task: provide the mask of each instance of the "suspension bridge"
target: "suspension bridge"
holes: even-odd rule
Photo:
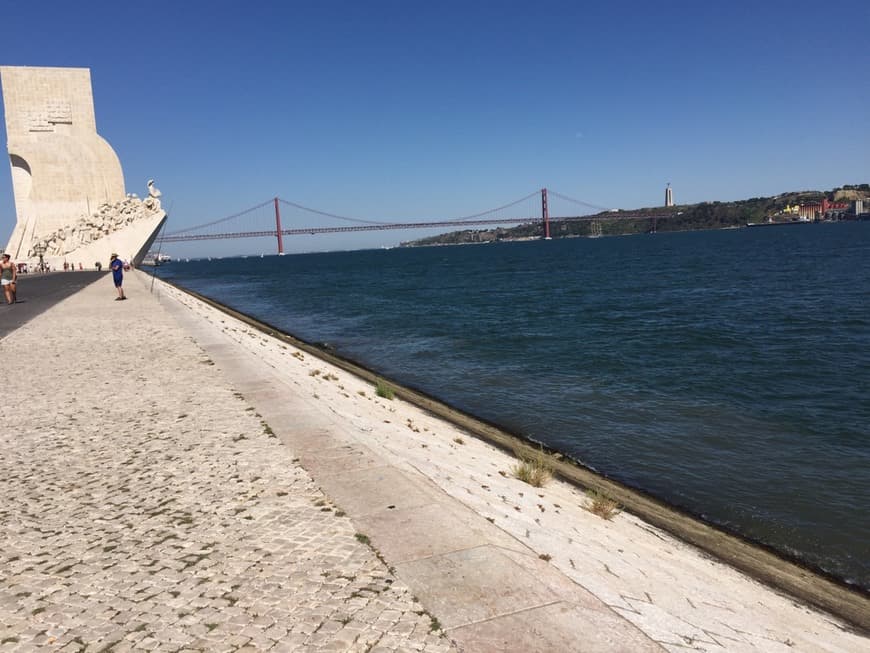
[[[624,211],[597,206],[544,188],[507,204],[475,214],[449,219],[433,219],[421,221],[380,221],[343,216],[312,208],[276,197],[244,210],[206,223],[165,233],[157,239],[159,243],[271,237],[276,238],[278,254],[284,254],[284,237],[318,234],[435,228],[457,228],[541,223],[541,238],[549,239],[551,222],[605,220],[649,220],[654,232],[658,220],[676,215],[666,210],[638,211]],[[560,217],[551,217],[553,204],[560,204]]]

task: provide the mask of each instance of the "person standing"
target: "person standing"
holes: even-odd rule
[[[112,272],[114,284],[118,293],[116,301],[125,300],[126,298],[122,287],[123,279],[123,262],[118,257],[117,253],[112,253],[110,259],[110,268]]]
[[[16,302],[17,298],[17,266],[11,260],[10,254],[4,253],[0,262],[0,281],[6,298],[7,304],[12,304]]]

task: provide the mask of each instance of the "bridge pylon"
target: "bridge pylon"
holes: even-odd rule
[[[541,188],[542,213],[543,233],[543,238],[547,240],[551,239],[550,232],[549,214],[548,207],[548,197],[547,188]]]
[[[278,246],[278,255],[284,255],[283,239],[281,222],[280,217],[279,202],[279,198],[275,196],[274,200],[274,204],[276,224],[276,231]]]

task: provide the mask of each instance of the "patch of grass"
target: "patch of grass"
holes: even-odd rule
[[[605,492],[589,489],[586,491],[587,501],[583,507],[590,512],[606,520],[610,520],[620,512],[622,507],[619,503]]]
[[[315,377],[321,374],[321,370],[319,369],[311,369],[313,370],[309,371],[309,376]]]
[[[388,385],[383,380],[379,379],[376,385],[376,395],[385,398],[389,400],[393,400],[395,395],[393,388]]]
[[[457,437],[453,439],[453,441],[454,443],[459,444],[461,445],[465,443],[464,439],[460,437]]]
[[[361,533],[357,533],[356,532],[355,537],[359,542],[367,545],[371,545],[371,543],[370,538],[366,535]]]
[[[520,461],[511,468],[511,473],[518,479],[535,487],[543,487],[552,477],[552,465],[546,453],[541,448],[533,454],[517,451],[514,453]]]
[[[542,560],[546,561],[550,561],[552,558],[552,556],[548,554],[539,554],[539,558]]]

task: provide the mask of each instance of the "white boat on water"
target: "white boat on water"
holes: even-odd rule
[[[148,252],[142,260],[141,265],[150,266],[154,267],[168,263],[172,261],[171,255],[162,253]]]

